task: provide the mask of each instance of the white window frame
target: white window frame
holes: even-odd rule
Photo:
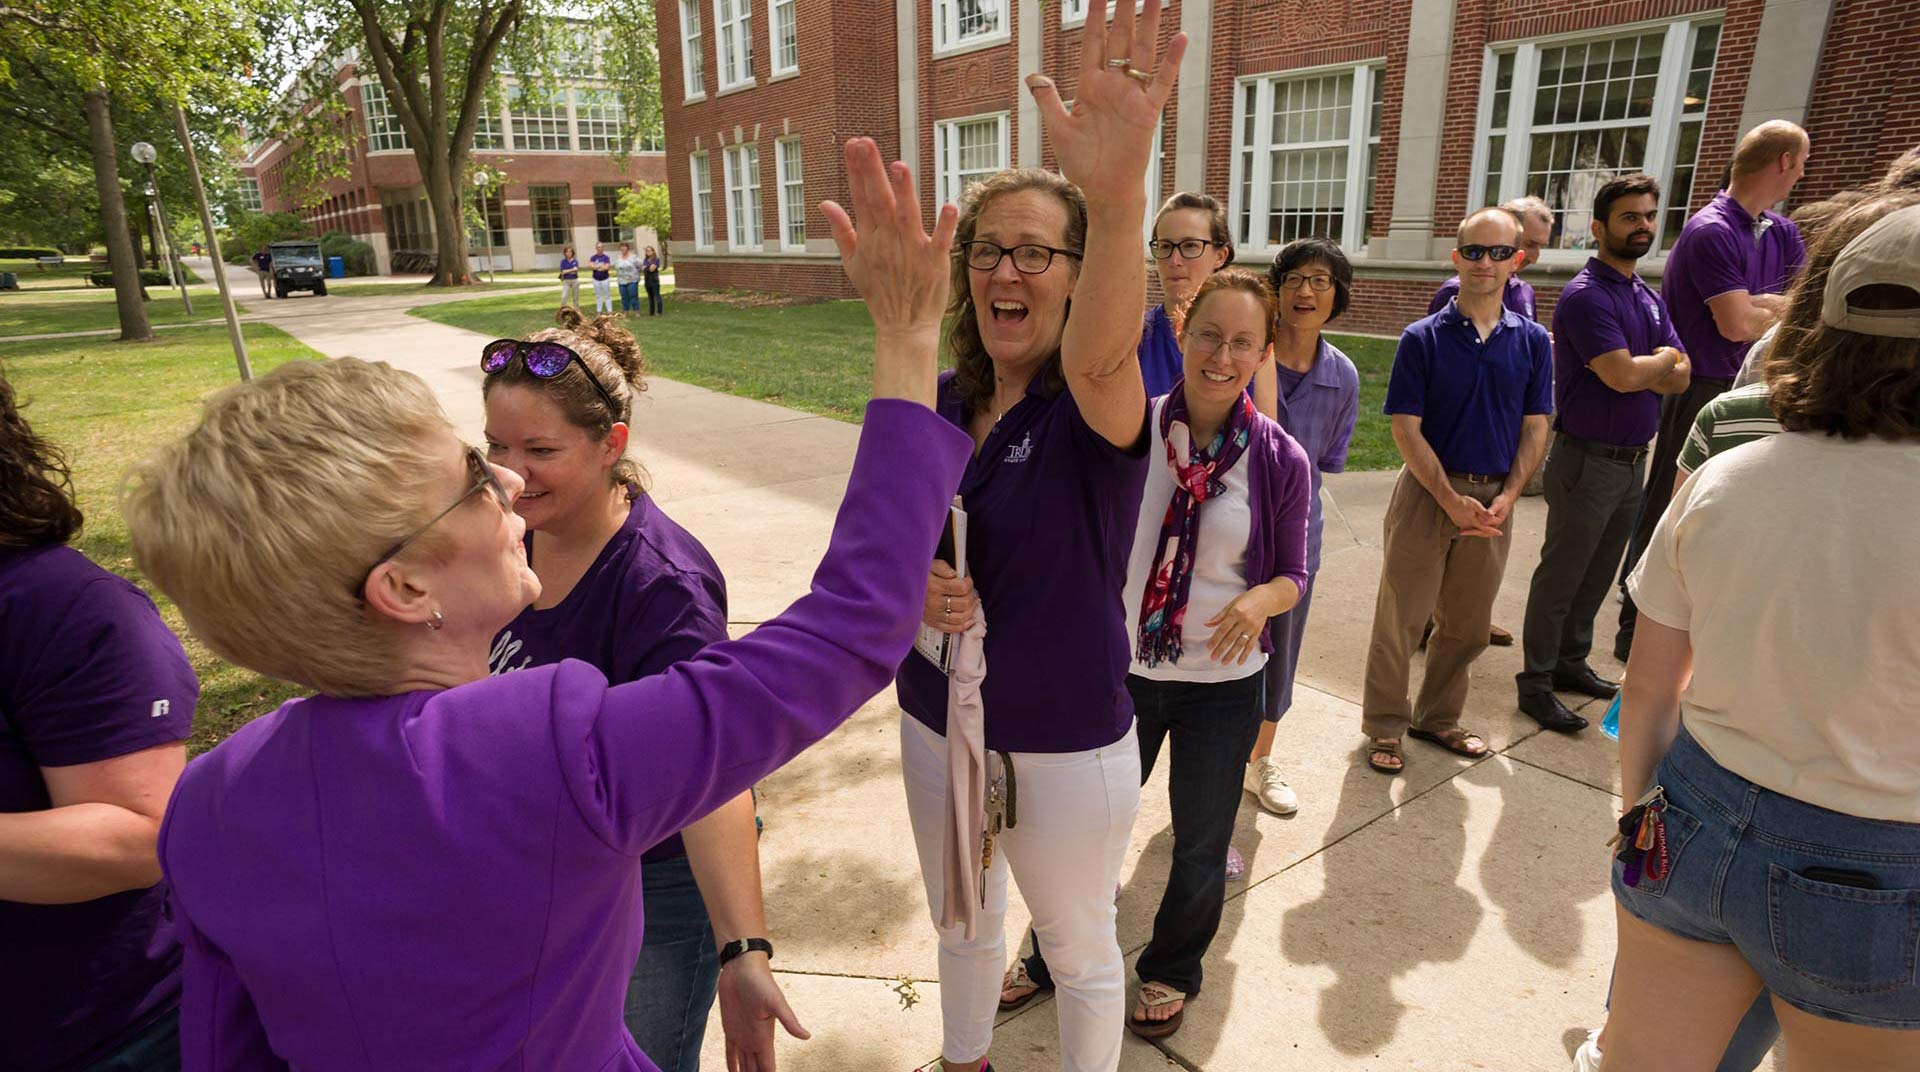
[[[1089,0],[1061,0],[1061,26],[1067,28],[1083,25],[1087,19]],[[1109,0],[1106,12],[1106,20],[1111,22],[1117,6],[1116,0]]]
[[[1010,23],[1009,0],[970,0],[993,8],[997,15],[994,28],[962,34],[960,7],[963,0],[931,0],[930,22],[933,32],[933,56],[938,57],[987,47],[1010,39]]]
[[[1155,218],[1165,195],[1162,191],[1162,173],[1164,158],[1164,137],[1165,119],[1164,114],[1156,124],[1149,165],[1145,178],[1146,201],[1145,219],[1143,225],[1143,241],[1149,243],[1153,242]]]
[[[613,153],[621,147],[621,130],[624,120],[623,105],[616,90],[610,88],[590,87],[574,87],[568,91],[574,115],[574,143],[582,153]]]
[[[1349,73],[1353,73],[1347,136],[1323,142],[1289,143],[1285,149],[1347,148],[1341,236],[1336,240],[1348,251],[1362,248],[1366,208],[1366,149],[1369,141],[1367,114],[1371,104],[1371,81],[1383,75],[1384,60],[1372,60],[1354,64],[1341,64],[1264,73],[1238,78],[1234,85],[1228,219],[1238,258],[1269,257],[1282,244],[1269,236],[1273,146],[1271,139],[1275,87],[1279,84]],[[1243,142],[1246,124],[1246,86],[1255,84],[1255,145],[1251,147],[1252,176],[1247,175],[1249,147]],[[1246,242],[1240,240],[1239,223],[1243,212],[1250,216]],[[1244,194],[1242,187],[1251,177],[1251,189]]]
[[[519,152],[571,152],[575,149],[570,89],[557,89],[550,92],[536,115],[531,104],[532,95],[523,87],[516,85],[508,88],[507,127],[510,132],[512,150]],[[557,135],[561,143],[557,147],[528,145],[528,139],[536,137],[546,142],[556,136],[555,130],[547,125],[558,122]],[[524,132],[519,128],[522,123],[543,124],[538,128],[530,126]],[[527,105],[528,114],[523,117],[519,107]]]
[[[259,212],[264,210],[260,183],[257,178],[243,177],[238,178],[238,191],[242,209]]]
[[[757,143],[745,143],[725,147],[725,170],[730,250],[758,252],[764,249],[762,202],[760,192],[760,167]],[[740,240],[743,234],[750,240],[744,242]]]
[[[776,140],[777,189],[780,248],[785,251],[804,251],[806,247],[804,179],[802,144],[798,136]]]
[[[796,74],[799,70],[799,57],[797,0],[768,0],[769,49],[772,76],[782,76]],[[784,47],[782,24],[783,14],[792,31],[791,62],[783,62]]]
[[[1717,69],[1726,46],[1722,12],[1702,16],[1642,22],[1592,31],[1547,36],[1489,46],[1484,52],[1468,203],[1479,207],[1491,192],[1495,204],[1523,195],[1527,188],[1529,154],[1541,50],[1568,45],[1626,39],[1657,31],[1665,32],[1651,113],[1647,119],[1646,151],[1641,170],[1658,180],[1664,194],[1651,262],[1664,261],[1667,192],[1670,188],[1696,34],[1707,26],[1720,26],[1722,35],[1714,58]],[[1499,58],[1504,51],[1515,54],[1506,127],[1491,130],[1494,84]],[[1567,265],[1583,264],[1592,251],[1585,248],[1543,248],[1541,263]],[[1487,190],[1491,137],[1505,136],[1498,191]],[[1552,133],[1623,126],[1623,121],[1598,120],[1565,124],[1544,124]],[[1693,166],[1696,186],[1703,164],[1697,156]]]
[[[958,203],[964,191],[958,167],[959,142],[958,135],[961,126],[979,122],[992,121],[997,123],[999,163],[988,173],[1003,170],[1009,166],[1009,112],[1001,111],[936,121],[934,130],[935,168],[937,180],[936,195],[938,204]]]
[[[695,248],[699,250],[714,250],[715,244],[712,216],[712,194],[710,154],[704,151],[690,154],[690,175],[694,206]]]
[[[475,126],[471,146],[472,152],[487,152],[506,151],[508,147],[507,132],[502,112],[497,114],[488,101],[482,100]]]
[[[719,93],[754,86],[753,53],[752,0],[713,0],[716,30],[716,49],[719,66]]]
[[[680,6],[684,96],[683,103],[706,99],[706,90],[704,60],[702,49],[702,24],[698,0],[681,0]]]
[[[410,141],[387,97],[382,83],[377,79],[369,79],[361,83],[361,102],[367,137],[367,149],[368,153],[410,151]]]

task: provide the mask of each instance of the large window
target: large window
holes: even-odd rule
[[[1322,236],[1352,248],[1363,244],[1377,159],[1378,129],[1368,115],[1378,109],[1373,84],[1379,80],[1380,68],[1363,66],[1296,76],[1263,77],[1241,82],[1236,95],[1230,207],[1235,243],[1256,250],[1272,248],[1301,237]]]
[[[472,146],[473,150],[500,150],[505,148],[504,132],[498,116],[494,112],[490,104],[482,103],[474,131]]]
[[[567,151],[572,148],[566,94],[562,92],[536,94],[527,92],[517,85],[509,88],[509,115],[515,151]]]
[[[705,92],[704,62],[701,37],[702,31],[698,0],[681,0],[680,7],[682,39],[683,80],[686,100],[704,97]]]
[[[731,249],[759,249],[763,246],[758,149],[756,144],[728,147],[725,152],[728,211],[729,245]]]
[[[778,209],[781,244],[782,248],[792,250],[804,249],[806,244],[804,186],[803,182],[801,142],[797,137],[776,141],[778,177]]]
[[[410,143],[388,100],[382,84],[376,80],[361,84],[361,101],[367,129],[369,151],[405,150],[410,148]]]
[[[260,185],[257,179],[244,177],[239,179],[237,185],[240,203],[242,208],[253,211],[263,211],[263,203]]]
[[[777,75],[796,72],[798,68],[796,0],[769,0],[772,55],[772,72]]]
[[[1719,39],[1718,23],[1680,22],[1613,36],[1524,42],[1489,53],[1483,79],[1481,137],[1473,192],[1476,204],[1493,204],[1528,193],[1544,198],[1555,213],[1551,249],[1586,249],[1594,245],[1589,226],[1593,196],[1601,185],[1623,172],[1646,171],[1661,180],[1665,193],[1661,248],[1670,246],[1685,218],[1698,164],[1700,136]]]
[[[394,251],[430,251],[435,248],[431,212],[427,201],[419,192],[408,190],[382,194],[382,210],[390,247]]]
[[[553,185],[533,185],[528,187],[534,240],[538,246],[563,246],[572,242],[569,199],[570,193],[568,184]]]
[[[596,226],[597,241],[610,244],[628,240],[616,219],[619,211],[619,192],[623,187],[616,185],[596,185],[592,187]]]
[[[712,249],[714,245],[712,218],[711,175],[709,154],[703,152],[690,155],[690,172],[694,203],[695,247],[701,249]]]
[[[932,23],[935,52],[957,49],[980,43],[1007,39],[1010,33],[1005,0],[932,0]]]
[[[725,90],[751,84],[753,80],[753,38],[751,20],[752,0],[714,0],[717,26],[717,46],[720,70],[720,89]]]
[[[1007,113],[939,122],[935,128],[935,157],[937,180],[937,198],[940,203],[958,203],[967,188],[1007,167]]]
[[[505,252],[508,246],[502,190],[488,191],[482,204],[474,206],[483,211],[486,222],[485,228],[470,219],[468,226],[468,243],[470,252],[486,253],[490,230],[493,249],[496,254]]]
[[[623,119],[619,97],[614,91],[603,89],[573,89],[575,127],[580,151],[612,153],[620,149],[620,130]]]

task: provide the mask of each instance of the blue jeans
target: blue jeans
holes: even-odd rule
[[[630,980],[624,1019],[639,1048],[664,1072],[698,1072],[704,1031],[716,996],[720,965],[711,923],[686,856],[643,864],[644,944]]]
[[[179,1009],[175,1007],[156,1017],[137,1035],[107,1057],[89,1066],[86,1072],[179,1072],[182,1066],[179,1035]]]
[[[618,287],[622,312],[628,312],[639,311],[638,289],[639,285],[638,281],[632,282],[619,282]]]

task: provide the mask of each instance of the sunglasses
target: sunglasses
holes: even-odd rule
[[[531,342],[500,338],[483,346],[481,366],[487,375],[499,374],[517,357],[530,374],[542,380],[553,380],[565,372],[569,365],[577,363],[588,381],[607,404],[610,414],[618,421],[622,409],[577,353],[561,343],[550,341]]]
[[[503,510],[511,510],[512,499],[495,470],[479,448],[469,445],[464,448],[465,462],[470,476],[474,477],[474,483],[451,504],[427,522],[389,548],[366,570],[355,589],[356,598],[364,601],[366,585],[373,571],[399,554],[411,543],[483,489],[489,492]]]
[[[1512,258],[1518,251],[1517,247],[1509,245],[1486,246],[1482,245],[1466,245],[1456,247],[1456,252],[1466,260],[1476,262],[1489,257],[1496,262],[1504,262]]]

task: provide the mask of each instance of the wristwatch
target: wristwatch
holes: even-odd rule
[[[765,938],[746,938],[732,941],[722,946],[719,951],[719,963],[723,967],[732,960],[745,953],[756,951],[766,953],[770,961],[773,955],[773,945]]]

